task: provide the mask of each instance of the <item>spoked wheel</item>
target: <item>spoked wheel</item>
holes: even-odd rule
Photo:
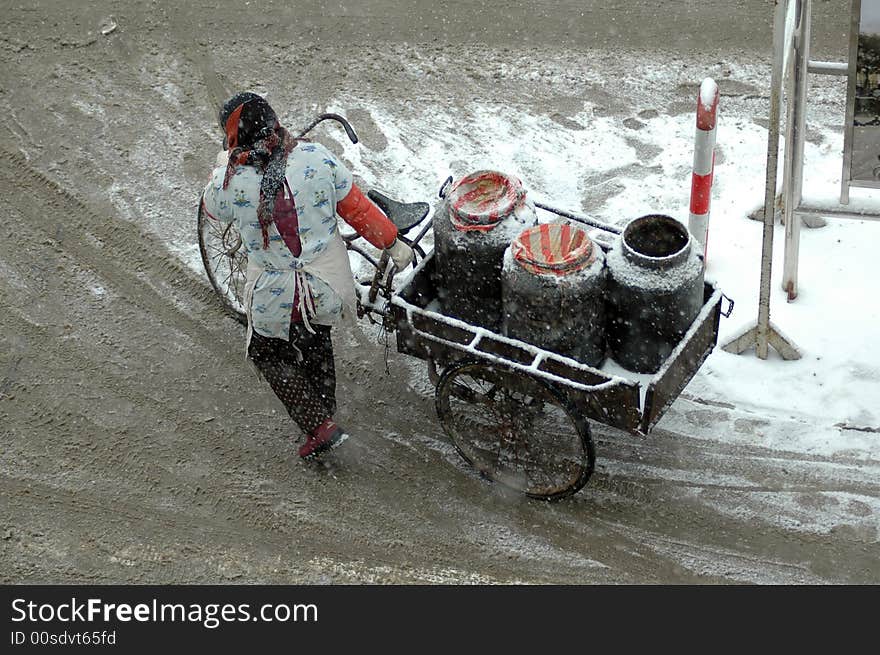
[[[233,224],[227,224],[208,218],[200,201],[198,213],[198,235],[202,261],[211,284],[226,311],[242,323],[247,322],[244,304],[244,291],[246,279],[247,256],[238,232]]]
[[[441,424],[461,456],[484,476],[534,498],[551,500],[573,495],[585,485],[594,468],[595,451],[587,422],[578,416],[562,393],[548,382],[524,373],[476,360],[466,360],[447,367],[441,376],[436,389],[435,403]]]

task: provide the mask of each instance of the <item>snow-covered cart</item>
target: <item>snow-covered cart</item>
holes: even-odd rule
[[[460,455],[484,476],[536,498],[555,499],[574,494],[586,484],[594,468],[595,450],[589,427],[589,419],[639,435],[648,434],[690,380],[716,345],[723,294],[711,284],[704,284],[704,304],[696,319],[659,371],[650,380],[643,393],[640,382],[605,372],[541,348],[458,320],[439,311],[434,256],[430,253],[386,304],[386,324],[396,329],[397,351],[426,360],[435,386],[435,400],[438,419]]]

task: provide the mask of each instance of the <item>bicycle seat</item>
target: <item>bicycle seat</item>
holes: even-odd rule
[[[423,221],[430,210],[429,204],[425,202],[406,203],[397,201],[376,190],[369,190],[367,195],[386,215],[395,225],[401,233],[405,233]]]

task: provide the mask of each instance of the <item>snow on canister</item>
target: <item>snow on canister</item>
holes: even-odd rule
[[[537,224],[537,215],[533,204],[528,199],[520,181],[516,178],[496,171],[482,170],[465,176],[453,184],[438,208],[433,222],[438,294],[444,313],[470,323],[496,331],[500,328],[502,311],[501,290],[501,269],[504,252],[512,240],[525,228]]]
[[[586,231],[566,223],[550,223],[528,228],[519,235],[505,252],[502,272],[503,334],[527,342],[596,367],[600,367],[605,357],[605,256],[602,250],[592,242]]]
[[[671,217],[663,215],[646,215],[631,221],[606,257],[608,271],[607,292],[607,341],[611,357],[626,369],[640,373],[657,373],[699,313],[704,301],[703,265],[692,238],[684,225]]]

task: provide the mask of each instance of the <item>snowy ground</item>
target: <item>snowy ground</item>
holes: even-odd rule
[[[362,138],[354,147],[336,127],[320,127],[315,136],[342,154],[362,180],[408,200],[433,200],[444,178],[489,166],[519,176],[535,199],[618,223],[651,211],[687,220],[696,97],[701,79],[711,75],[721,92],[708,273],[737,304],[732,318],[721,320],[721,342],[756,320],[761,226],[746,216],[763,202],[769,75],[769,15],[766,1],[699,3],[690,0],[581,2],[486,0],[478,11],[426,2],[299,3],[253,0],[249,3],[64,3],[42,0],[6,10],[0,40],[5,63],[0,75],[4,167],[0,169],[6,236],[0,243],[0,420],[1,576],[4,581],[191,582],[879,582],[880,352],[872,347],[878,318],[873,250],[880,237],[880,223],[832,221],[823,229],[802,231],[799,299],[788,305],[780,288],[782,227],[776,227],[772,319],[805,353],[797,363],[715,351],[647,440],[594,424],[598,468],[584,490],[561,504],[534,503],[481,480],[459,457],[435,419],[431,385],[420,361],[389,352],[390,376],[374,330],[366,326],[336,338],[341,421],[356,435],[326,468],[312,469],[295,460],[290,421],[241,360],[241,328],[221,313],[201,270],[194,227],[195,199],[220,142],[211,103],[218,83],[265,92],[290,126],[305,125],[317,112],[334,110],[349,117]],[[811,82],[806,190],[832,196],[840,168],[844,83],[836,78]],[[814,3],[817,57],[836,60],[845,41],[846,1]],[[119,27],[100,34],[110,13]]]

